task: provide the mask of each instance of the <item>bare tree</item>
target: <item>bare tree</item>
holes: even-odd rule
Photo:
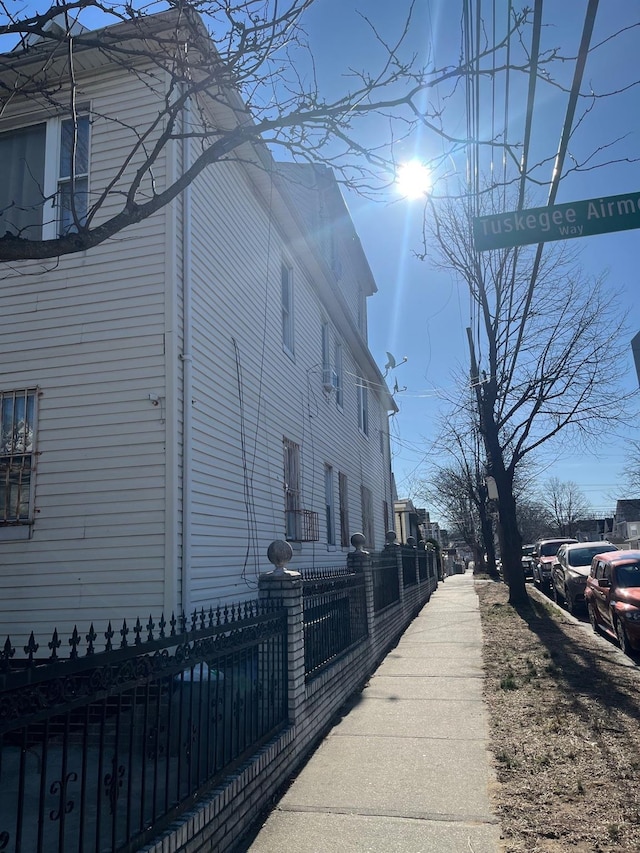
[[[317,0],[152,0],[146,3],[93,0],[57,0],[47,12],[35,13],[32,4],[0,4],[0,115],[0,147],[16,121],[24,126],[25,116],[67,116],[68,173],[63,187],[48,188],[28,155],[22,156],[32,190],[28,199],[7,184],[0,193],[0,260],[45,259],[89,249],[161,209],[210,165],[236,159],[269,169],[259,152],[263,144],[274,154],[285,151],[287,159],[328,164],[346,186],[373,193],[394,181],[396,150],[419,127],[424,145],[429,135],[442,153],[431,160],[434,171],[467,144],[466,134],[455,135],[445,130],[441,103],[461,98],[459,82],[485,68],[493,74],[507,70],[526,78],[532,62],[524,46],[504,65],[506,44],[525,45],[524,31],[531,25],[531,10],[513,11],[503,38],[479,44],[468,61],[420,65],[411,44],[415,0],[407,0],[393,35],[378,32],[374,20],[362,15],[362,29],[354,38],[370,40],[377,67],[334,69],[346,82],[338,94],[324,95],[315,73],[314,59],[305,30],[306,15]],[[86,83],[101,70],[123,70],[156,98],[157,108],[149,115],[124,116],[117,105],[99,112],[87,106]],[[86,124],[112,129],[131,142],[125,154],[87,182]],[[191,140],[191,161],[172,178],[163,173],[163,159],[178,140]],[[553,49],[536,57],[538,69],[550,68],[559,58]],[[497,131],[482,141],[484,145],[508,147]],[[376,116],[376,145],[371,144],[371,118]]]
[[[520,493],[517,498],[517,507],[518,529],[522,538],[523,544],[533,544],[537,539],[552,535],[554,529],[553,520],[548,509],[543,502]]]
[[[640,441],[631,441],[628,448],[627,457],[625,467],[622,473],[622,479],[624,484],[631,494],[640,494]]]
[[[476,570],[487,571],[494,577],[498,577],[491,506],[484,478],[484,466],[481,460],[477,431],[465,412],[458,423],[448,423],[443,440],[437,448],[443,461],[431,466],[427,477],[416,487],[418,495],[437,508],[447,519],[451,529],[472,550]]]
[[[585,496],[576,483],[572,481],[564,481],[557,477],[551,477],[544,485],[541,492],[541,501],[553,518],[554,532],[563,537],[575,537],[577,529],[577,522],[591,515],[592,511],[591,507]]]
[[[487,474],[495,479],[498,493],[499,524],[498,529],[503,564],[512,604],[526,601],[526,591],[520,565],[522,541],[517,522],[516,474],[523,461],[551,439],[589,440],[599,426],[623,418],[623,395],[615,386],[625,340],[620,334],[620,321],[613,294],[606,291],[602,280],[591,279],[582,272],[572,255],[559,246],[547,251],[537,263],[534,250],[508,249],[477,255],[470,234],[470,210],[451,202],[431,209],[431,232],[440,265],[453,272],[465,284],[476,307],[479,333],[469,333],[471,360],[471,386],[474,391],[480,429],[487,460]]]

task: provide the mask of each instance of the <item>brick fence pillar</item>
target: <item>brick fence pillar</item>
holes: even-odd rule
[[[363,572],[365,583],[366,613],[368,633],[371,643],[375,638],[375,619],[373,570],[369,551],[364,550],[365,538],[363,534],[356,533],[351,536],[351,543],[355,550],[347,554],[347,567],[354,572]]]
[[[287,611],[288,639],[288,703],[289,720],[293,725],[298,721],[305,699],[305,662],[302,575],[285,567],[293,555],[291,547],[286,541],[276,540],[269,547],[267,553],[268,558],[276,568],[259,576],[259,598],[280,601]]]

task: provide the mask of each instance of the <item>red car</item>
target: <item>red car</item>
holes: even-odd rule
[[[640,550],[623,550],[600,554],[593,558],[585,592],[585,597],[590,621],[595,632],[600,631],[617,639],[623,651],[627,654],[640,651]]]

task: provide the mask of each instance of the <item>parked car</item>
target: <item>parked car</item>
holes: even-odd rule
[[[567,543],[576,543],[577,539],[564,537],[566,538],[546,538],[537,541],[535,545],[533,571],[533,580],[535,585],[545,592],[551,592],[551,570],[558,550],[561,545]]]
[[[525,579],[533,579],[533,557],[535,550],[535,544],[529,544],[522,546],[522,552],[521,563]]]
[[[559,547],[552,568],[552,590],[553,596],[557,603],[565,603],[568,611],[573,614],[577,608],[583,608],[585,604],[585,589],[593,558],[599,554],[618,550],[616,546],[607,541],[593,541],[591,542],[565,543]]]
[[[592,562],[585,593],[590,622],[595,632],[601,631],[617,639],[625,655],[640,650],[640,550],[621,550],[598,555]]]

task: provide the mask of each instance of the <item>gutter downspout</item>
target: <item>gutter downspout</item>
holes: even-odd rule
[[[192,393],[193,389],[192,352],[192,298],[191,286],[192,264],[192,194],[190,184],[183,192],[182,248],[183,320],[183,341],[181,358],[183,365],[183,419],[182,498],[182,609],[186,616],[190,614],[192,605],[191,599],[192,519],[192,462],[193,458],[192,435]],[[188,137],[183,139],[183,172],[189,167],[191,159],[191,141]],[[183,131],[191,128],[191,109],[190,100],[186,100],[183,117]]]

